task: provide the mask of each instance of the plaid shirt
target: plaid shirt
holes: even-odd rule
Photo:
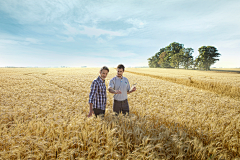
[[[104,81],[99,77],[93,81],[91,85],[91,90],[89,96],[89,103],[93,103],[93,108],[97,108],[103,110],[105,110],[107,98],[106,92],[106,88],[105,81]]]

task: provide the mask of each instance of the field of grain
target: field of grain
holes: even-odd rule
[[[212,71],[223,71],[230,72],[235,71],[236,72],[240,72],[240,67],[238,68],[211,68]]]
[[[91,83],[99,74],[99,68],[69,68],[59,69],[37,68],[1,68],[0,74],[0,159],[240,159],[240,102],[238,98],[239,78],[238,74],[217,73],[188,71],[183,73],[175,70],[137,69],[127,69],[123,75],[129,79],[130,84],[137,83],[137,91],[129,95],[130,116],[114,116],[112,112],[112,94],[108,94],[107,110],[104,118],[86,118],[89,110],[88,99]],[[226,84],[231,87],[231,95],[217,92],[217,87]],[[108,86],[109,80],[116,75],[116,69],[110,69],[105,85]],[[215,90],[204,86],[214,84]]]
[[[240,100],[240,75],[237,69],[234,69],[238,72],[229,72],[225,69],[226,72],[207,71],[191,70],[179,69],[175,69],[147,68],[130,68],[129,67],[128,72],[144,76],[152,77],[176,83],[198,88],[201,89],[208,90],[214,92],[218,94],[221,94],[229,96],[238,100]]]

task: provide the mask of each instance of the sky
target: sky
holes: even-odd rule
[[[73,67],[79,67],[83,66],[92,67],[103,67],[101,66],[115,67],[120,63],[128,67],[148,66],[148,59],[161,49],[173,42],[184,44],[184,47],[194,49],[193,57],[199,56],[198,48],[202,46],[212,46],[216,47],[221,55],[220,60],[210,67],[236,68],[240,66],[240,0],[70,0],[0,0],[0,67],[10,66],[21,67],[58,67],[62,66]]]

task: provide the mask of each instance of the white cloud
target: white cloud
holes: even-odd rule
[[[74,56],[76,57],[66,57],[65,63],[67,66],[74,67],[86,66],[89,67],[96,67],[103,66],[109,63],[111,61],[107,58],[93,57],[78,56]]]
[[[95,27],[91,27],[83,26],[79,25],[79,28],[77,28],[73,27],[69,24],[64,23],[64,25],[66,29],[67,30],[63,33],[65,34],[74,36],[79,35],[81,34],[86,35],[90,37],[94,37],[92,36],[98,37],[102,35],[107,35],[112,37],[117,36],[122,36],[126,35],[121,32],[123,31],[112,31],[100,29]]]
[[[73,37],[69,37],[65,40],[68,42],[74,42],[75,41]]]
[[[105,43],[107,41],[103,40],[105,39],[99,38],[97,39],[97,43]]]
[[[66,1],[68,0],[48,1],[50,0],[32,1],[19,0],[15,1],[1,1],[0,4],[0,10],[2,10],[7,13],[9,13],[12,18],[17,19],[20,23],[21,24],[29,24],[33,23],[40,24],[50,23],[48,22],[54,23],[58,20],[62,18],[65,19],[74,19],[75,17],[74,11],[75,9],[79,9],[84,10],[85,2],[80,1],[76,0]],[[81,19],[82,18],[81,13],[79,15],[79,12],[77,16]]]
[[[17,38],[17,37],[13,39],[12,38],[0,39],[0,42],[1,46],[5,46],[6,47],[10,45],[23,45],[38,44],[44,44],[42,43],[37,39],[33,38]]]
[[[97,36],[97,37],[101,35],[117,36],[121,36],[125,35],[118,31],[111,31],[100,29],[93,27],[89,27],[83,26],[84,30],[79,31],[80,34],[85,34],[91,37],[93,36]]]
[[[96,52],[97,53],[91,52],[93,53],[88,53],[88,55],[99,56],[109,57],[114,58],[121,58],[132,57],[137,56],[137,54],[133,52],[129,51],[122,51],[110,49],[109,50],[101,51],[100,53]]]
[[[135,27],[139,28],[143,28],[144,26],[145,24],[146,26],[146,22],[144,22],[138,19],[137,19],[130,18],[125,21],[130,24],[131,24]]]
[[[18,44],[18,41],[14,40],[4,39],[0,39],[0,45],[5,46],[3,45],[17,44]]]
[[[114,51],[110,52],[111,55],[109,56],[114,57],[131,57],[136,56],[138,55],[134,53],[129,51]]]
[[[228,40],[218,40],[220,41],[216,42],[216,46],[220,46],[218,47],[226,49],[228,48],[235,49],[239,48],[240,44],[240,39],[230,39]]]
[[[73,35],[74,36],[79,34],[79,29],[77,29],[66,23],[64,23],[64,25],[66,29],[66,31],[64,33],[68,35]]]
[[[33,38],[26,38],[25,41],[27,44],[44,44],[42,43],[37,39]]]
[[[140,46],[153,47],[159,45],[159,41],[155,40],[157,39],[146,38],[142,39],[143,38],[136,39],[138,38],[128,38],[126,39],[125,39],[119,42],[121,44],[126,45],[139,47]]]

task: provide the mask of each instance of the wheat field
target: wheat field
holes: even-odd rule
[[[140,75],[152,77],[172,82],[202,89],[208,90],[214,92],[218,94],[226,95],[236,99],[240,100],[240,69],[234,69],[236,70],[231,69],[232,72],[216,72],[215,70],[211,71],[188,70],[182,69],[172,69],[150,68],[152,69],[144,68],[136,68],[134,69],[130,68],[129,67],[128,72],[133,73]]]
[[[140,69],[127,68],[124,74],[129,80],[130,84],[137,83],[137,91],[129,95],[130,114],[126,116],[121,115],[115,116],[112,111],[112,94],[107,93],[107,106],[105,117],[96,117],[86,118],[89,111],[88,99],[91,83],[98,75],[100,68],[0,68],[0,159],[47,159],[147,159],[216,159],[240,159],[240,104],[239,95],[240,79],[239,74],[202,72],[172,70]],[[115,76],[116,70],[111,68],[106,80],[107,88],[110,79]]]

